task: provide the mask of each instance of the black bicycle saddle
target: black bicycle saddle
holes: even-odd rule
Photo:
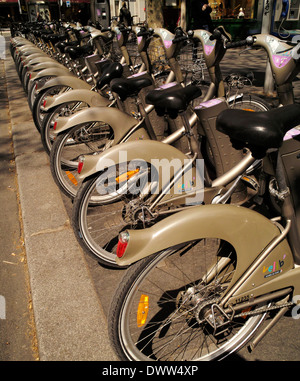
[[[100,89],[105,85],[110,83],[114,78],[119,78],[122,76],[123,72],[123,68],[122,64],[115,62],[113,62],[105,66],[98,81],[97,82],[97,88]]]
[[[65,47],[64,52],[70,55],[71,58],[74,59],[82,57],[88,54],[92,53],[93,48],[89,45],[84,45],[86,46],[69,46]]]
[[[236,109],[228,109],[221,112],[218,116],[216,122],[216,126],[217,130],[224,133],[229,136],[234,147],[240,149],[247,146],[251,151],[254,157],[259,158],[263,157],[268,149],[275,148],[279,148],[282,144],[283,138],[287,131],[300,124],[300,104],[293,104],[263,112],[255,112]]]
[[[156,110],[159,115],[176,113],[186,110],[190,102],[197,97],[201,96],[202,92],[200,88],[194,85],[183,87],[179,84],[175,84],[171,84],[162,86],[154,90],[149,92],[146,97],[146,103],[154,105]]]
[[[113,92],[117,93],[122,100],[125,100],[127,97],[132,96],[139,93],[140,90],[146,87],[153,85],[153,82],[151,78],[148,74],[142,74],[138,75],[134,75],[127,78],[117,78],[112,80],[110,84],[110,87]]]

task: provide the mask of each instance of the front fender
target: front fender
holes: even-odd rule
[[[89,107],[99,107],[103,106],[104,107],[108,106],[111,102],[100,94],[94,91],[85,89],[74,89],[76,90],[71,90],[59,95],[47,98],[46,103],[44,109],[47,113],[51,109],[60,105],[71,102],[83,102],[89,105]]]
[[[265,217],[258,213],[244,207],[232,205],[204,205],[190,208],[166,218],[149,228],[138,230],[128,230],[129,234],[129,241],[125,252],[122,258],[117,258],[117,264],[121,266],[126,266],[150,255],[183,243],[204,238],[218,238],[229,242],[235,249],[237,256],[237,265],[234,277],[233,282],[241,276],[244,272],[264,249],[273,238],[280,234],[278,227]],[[284,258],[285,266],[283,270],[288,271],[293,265],[292,255],[286,240],[283,240],[272,252],[266,260],[265,267],[269,265],[273,265],[273,261]],[[255,286],[266,281],[263,272],[264,261],[259,268],[260,279],[256,279]]]
[[[58,134],[68,130],[73,127],[85,123],[97,122],[102,121],[106,123],[111,126],[114,131],[114,142],[119,142],[122,138],[137,122],[135,118],[115,108],[101,107],[92,107],[80,111],[70,116],[66,117],[59,117],[57,120],[57,125],[54,133]]]

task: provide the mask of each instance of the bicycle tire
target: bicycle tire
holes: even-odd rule
[[[53,130],[56,119],[60,116],[68,116],[73,113],[73,109],[71,113],[72,105],[77,102],[66,103],[62,104],[47,112],[45,116],[40,130],[42,143],[46,153],[49,155],[54,141],[54,137]],[[81,102],[80,109],[76,106],[76,112],[88,106],[85,102]]]
[[[81,181],[78,177],[77,169],[79,156],[96,152],[100,152],[108,146],[110,145],[113,140],[113,132],[110,126],[105,123],[99,126],[99,132],[97,134],[93,132],[90,135],[88,131],[91,127],[94,132],[97,126],[91,126],[94,123],[86,123],[88,124],[78,125],[65,132],[58,135],[53,144],[50,153],[50,167],[53,178],[61,191],[67,196],[72,199],[74,198],[80,186]]]
[[[41,91],[37,94],[34,100],[32,107],[32,115],[34,123],[38,131],[41,132],[43,121],[44,118],[47,113],[42,111],[41,107],[47,96],[51,96],[59,94],[65,87],[60,85],[58,85]]]

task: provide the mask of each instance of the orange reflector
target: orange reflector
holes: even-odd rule
[[[248,109],[242,108],[244,109],[241,110],[246,111],[256,112],[254,111],[256,110]]]
[[[129,171],[117,177],[116,180],[117,183],[124,182],[122,181],[128,180],[134,175],[139,172],[139,169],[134,169],[136,170]]]
[[[149,296],[147,295],[142,294],[140,298],[140,299],[137,311],[137,323],[138,327],[142,327],[146,323],[149,307]]]
[[[69,171],[66,171],[66,173],[70,181],[76,186],[78,185],[78,183],[76,179],[73,174]]]

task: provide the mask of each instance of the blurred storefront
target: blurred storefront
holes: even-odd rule
[[[274,34],[278,34],[282,36],[288,36],[294,34],[299,34],[300,25],[299,21],[300,11],[300,0],[209,0],[212,10],[211,16],[214,26],[223,25],[227,31],[231,34],[234,40],[238,40],[243,39],[250,34],[259,33],[263,30],[268,30],[268,33]],[[198,16],[193,13],[193,9],[192,2],[200,0],[186,0],[187,4],[187,24],[188,28],[193,29],[194,18]],[[263,28],[264,23],[268,24],[268,28]]]

